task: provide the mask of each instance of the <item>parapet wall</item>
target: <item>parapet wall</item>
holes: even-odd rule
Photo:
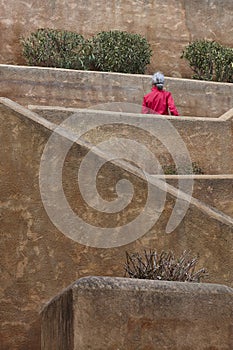
[[[64,0],[48,1],[42,0],[38,2],[32,1],[25,2],[12,0],[3,1],[1,8],[2,21],[0,31],[2,45],[1,49],[0,62],[8,64],[25,64],[21,54],[20,38],[29,34],[39,28],[47,27],[75,31],[88,37],[103,30],[123,30],[144,35],[152,46],[153,54],[148,72],[150,74],[156,70],[162,70],[167,76],[182,77],[190,77],[191,73],[187,63],[180,58],[183,49],[189,42],[195,39],[205,39],[216,40],[227,46],[232,46],[233,28],[232,29],[233,6],[232,0],[204,0],[200,1],[180,0],[165,0],[134,1],[128,0],[120,1],[116,0],[108,1],[90,1],[72,0],[68,2]]]
[[[49,68],[18,66],[0,65],[0,72],[1,80],[0,84],[1,95],[25,106],[30,105],[37,105],[56,106],[98,109],[98,104],[100,109],[121,110],[121,107],[124,112],[136,112],[140,114],[143,95],[149,92],[151,88],[151,76],[145,75],[135,75],[125,74],[82,71]],[[181,115],[201,117],[219,117],[233,107],[233,84],[218,83],[166,77],[165,88],[172,92],[176,104]],[[107,106],[103,106],[106,102]]]
[[[81,124],[85,123],[85,119],[91,116],[96,120],[100,120],[104,115],[108,120],[110,125],[100,127],[92,135],[89,140],[89,136],[85,136],[90,142],[101,142],[102,139],[109,138],[113,136],[120,137],[129,137],[145,145],[155,154],[160,163],[165,166],[171,164],[171,155],[165,146],[143,131],[149,126],[154,134],[160,126],[160,121],[165,121],[169,122],[182,138],[189,152],[192,161],[199,165],[205,174],[233,174],[233,135],[232,131],[233,109],[226,120],[219,118],[214,118],[159,116],[146,115],[108,111],[69,108],[30,106],[30,108],[48,120],[53,122],[59,124],[71,115],[76,115],[77,124],[73,126],[78,129]],[[167,145],[172,144],[170,148],[170,153],[176,143],[173,135],[169,135],[169,131],[167,131]],[[124,127],[117,125],[111,126],[115,118],[124,120]],[[132,125],[140,128],[132,133]]]

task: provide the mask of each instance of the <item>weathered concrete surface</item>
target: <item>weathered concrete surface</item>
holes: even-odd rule
[[[64,0],[60,0],[48,2],[43,0],[37,3],[32,1],[25,1],[3,0],[1,6],[2,19],[0,29],[2,45],[1,49],[0,62],[10,64],[20,64],[24,63],[21,53],[20,38],[29,34],[39,28],[47,27],[54,28],[62,28],[80,33],[88,37],[101,31],[117,29],[144,35],[152,46],[153,54],[148,74],[156,70],[163,70],[166,75],[178,77],[191,77],[191,72],[186,61],[179,59],[184,48],[191,40],[203,38],[218,41],[227,46],[232,46],[233,31],[232,27],[233,7],[232,0],[205,0],[199,1],[177,0],[121,1],[114,0],[110,2],[102,1],[90,1],[72,0],[68,2]]]
[[[42,350],[100,350],[104,349],[131,350],[143,350],[147,349],[154,350],[203,350],[210,349],[219,350],[223,349],[228,350],[233,349],[233,317],[232,313],[233,303],[233,290],[223,285],[157,281],[139,280],[121,278],[99,277],[87,277],[79,280],[50,302],[44,309],[42,313]]]
[[[204,203],[192,200],[185,218],[171,234],[166,233],[165,229],[175,203],[178,193],[176,189],[168,187],[164,209],[159,219],[147,233],[135,241],[124,246],[109,248],[96,248],[84,245],[70,239],[55,227],[49,218],[42,203],[39,185],[39,170],[42,153],[55,125],[14,103],[3,98],[0,111],[1,125],[0,172],[2,180],[0,184],[1,201],[0,206],[1,223],[0,230],[1,237],[0,244],[0,264],[1,268],[0,295],[1,350],[40,350],[39,311],[45,303],[78,278],[89,275],[124,276],[123,265],[125,258],[125,251],[139,251],[145,248],[161,250],[172,249],[177,255],[186,249],[200,256],[200,266],[206,267],[210,273],[207,282],[222,283],[233,287],[233,270],[232,266],[233,256],[233,221],[230,217],[208,207]],[[137,171],[127,170],[122,166],[109,162],[101,169],[96,180],[98,190],[103,198],[110,201],[116,199],[116,183],[121,179],[128,179],[134,188],[134,195],[130,204],[119,213],[102,213],[88,206],[84,201],[78,188],[77,175],[80,164],[88,150],[81,143],[77,143],[71,149],[64,164],[63,173],[63,187],[67,200],[74,212],[86,222],[96,226],[114,228],[117,238],[118,226],[126,224],[137,217],[144,207],[147,197],[147,184]],[[144,233],[143,224],[138,230]],[[69,131],[61,139],[69,137]]]
[[[0,84],[1,96],[9,98],[18,103],[25,106],[30,105],[40,105],[84,108],[116,110],[122,110],[125,112],[136,112],[140,113],[143,95],[149,92],[151,88],[151,76],[96,72],[66,70],[62,69],[35,67],[16,66],[0,65]],[[171,91],[180,114],[181,115],[201,117],[219,117],[233,107],[233,84],[228,84],[173,78],[166,78],[165,86],[167,90]]]
[[[193,197],[219,210],[232,217],[233,217],[233,199],[232,201],[233,193],[233,175],[226,176],[224,175],[213,176],[209,175],[195,175],[194,178]],[[167,176],[167,182],[173,186],[177,187],[178,185],[177,180],[177,176]]]
[[[68,108],[31,106],[31,108],[46,119],[58,124],[65,120],[68,117],[75,114],[77,121],[77,127],[85,123],[85,119],[90,116],[99,120],[104,116],[108,117],[109,124],[114,123],[114,118],[119,117],[124,121],[125,125],[117,125],[101,126],[84,138],[93,143],[97,141],[100,142],[105,138],[109,137],[113,134],[118,137],[128,137],[137,141],[147,146],[157,157],[162,165],[170,165],[172,161],[168,151],[161,142],[158,141],[144,130],[148,127],[155,133],[161,120],[167,120],[181,136],[189,152],[192,161],[197,163],[206,174],[233,174],[233,134],[232,130],[233,120],[233,115],[227,121],[220,118],[175,117],[143,115],[94,110]],[[141,129],[132,131],[132,125]],[[174,135],[169,136],[170,140]]]

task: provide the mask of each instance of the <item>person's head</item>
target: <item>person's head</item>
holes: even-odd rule
[[[163,73],[159,72],[156,72],[152,77],[152,84],[158,88],[160,90],[164,89],[163,88],[164,82],[164,79],[165,81]]]

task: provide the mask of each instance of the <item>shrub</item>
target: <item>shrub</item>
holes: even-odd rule
[[[226,82],[233,83],[233,48],[222,48],[222,49],[219,53],[218,59],[216,59],[215,64],[215,80],[221,82]]]
[[[145,38],[138,34],[133,34],[122,31],[116,31],[101,32],[94,36],[91,41],[93,58],[92,63],[95,70],[127,73],[136,74],[144,74],[146,66],[150,63],[150,58],[152,54],[152,51],[149,44]]]
[[[186,174],[204,174],[203,170],[202,170],[196,162],[192,162],[191,166],[189,165],[183,167],[179,172],[180,175],[181,173],[185,175]],[[174,163],[169,165],[165,165],[163,166],[163,170],[165,175],[178,175],[178,171]]]
[[[170,251],[165,253],[164,251],[159,254],[155,251],[148,251],[144,250],[144,257],[138,253],[134,253],[130,254],[126,251],[126,262],[124,266],[125,272],[125,277],[141,279],[158,280],[174,281],[187,282],[200,282],[201,279],[207,275],[207,271],[203,268],[195,272],[196,265],[198,261],[198,257],[190,257],[190,253],[184,251],[182,255],[176,260],[174,253]]]
[[[188,60],[190,66],[194,73],[193,78],[203,80],[215,81],[224,82],[233,82],[233,48],[227,48],[218,43],[214,41],[202,40],[197,40],[187,45],[183,52],[181,58],[184,58]]]
[[[72,32],[64,30],[58,30],[46,28],[42,28],[33,33],[27,38],[22,39],[23,51],[23,55],[26,59],[27,63],[31,65],[75,69],[86,69],[88,62],[88,44],[82,35]]]

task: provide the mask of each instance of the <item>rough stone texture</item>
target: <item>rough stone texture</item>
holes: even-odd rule
[[[1,252],[0,263],[1,268],[0,295],[1,350],[40,350],[39,311],[45,303],[78,278],[90,275],[104,276],[124,276],[123,265],[125,258],[125,251],[139,251],[145,248],[155,249],[159,251],[171,249],[178,255],[185,249],[200,255],[200,266],[206,267],[210,273],[207,282],[222,283],[233,287],[233,270],[232,266],[233,256],[233,220],[228,216],[207,206],[201,202],[192,200],[188,211],[184,219],[170,235],[164,232],[178,193],[177,189],[168,187],[166,201],[163,212],[159,219],[145,235],[137,240],[124,246],[106,249],[86,246],[72,240],[59,231],[51,222],[42,204],[38,178],[41,156],[45,145],[55,126],[39,116],[12,102],[3,99],[0,112],[1,123],[0,174],[4,180],[0,182],[1,203],[0,208],[1,221],[0,232],[1,236],[0,245]],[[126,224],[140,213],[145,204],[147,196],[147,185],[137,171],[133,172],[109,162],[101,170],[96,180],[98,189],[105,200],[114,200],[116,196],[115,186],[118,180],[124,178],[131,182],[135,192],[131,203],[119,213],[110,214],[98,212],[84,203],[77,185],[77,174],[80,164],[88,149],[78,143],[72,147],[67,157],[63,171],[63,186],[68,202],[75,213],[91,224],[103,227],[116,227],[117,236],[117,226]],[[66,137],[70,137],[68,131]]]
[[[233,176],[229,174],[229,177],[218,175],[220,176],[213,176],[203,175],[201,176],[195,176],[194,186],[193,191],[193,197],[198,199],[232,217],[233,217],[233,203],[232,199],[233,189]],[[168,177],[167,181],[173,186],[177,186],[177,180],[172,176]]]
[[[233,290],[223,285],[174,282],[139,280],[121,278],[99,277],[87,277],[79,280],[46,306],[42,313],[42,350],[101,350],[105,349],[114,350],[143,350],[147,349],[154,350],[211,350],[231,350],[233,346]],[[69,345],[73,339],[73,346]],[[62,340],[59,334],[63,335]],[[68,308],[63,308],[68,304]],[[71,308],[72,312],[68,313]]]
[[[21,53],[20,38],[29,34],[39,28],[47,27],[54,28],[62,28],[82,33],[86,38],[103,30],[123,30],[144,35],[152,46],[153,56],[148,70],[150,74],[155,70],[163,70],[166,75],[178,77],[190,77],[191,73],[187,63],[180,58],[183,49],[192,40],[205,38],[218,41],[227,46],[232,46],[233,31],[232,27],[233,7],[232,0],[192,0],[154,0],[144,1],[140,0],[130,1],[89,1],[73,0],[68,2],[64,0],[50,1],[41,0],[40,2],[30,1],[23,1],[3,0],[1,6],[2,18],[0,30],[2,44],[0,62],[10,64],[20,64],[24,63]]]
[[[151,117],[147,115],[119,113],[115,112],[92,110],[85,109],[60,108],[32,106],[33,110],[37,112],[46,119],[58,124],[65,120],[68,117],[74,114],[77,116],[77,127],[84,123],[86,118],[90,115],[99,120],[105,115],[108,119],[109,123],[114,123],[115,116],[121,116],[124,123],[140,127],[140,131],[132,132],[132,127],[114,125],[100,127],[83,138],[93,143],[97,141],[101,142],[104,138],[109,137],[113,134],[119,137],[129,137],[147,146],[157,157],[162,165],[168,165],[172,163],[168,152],[164,145],[159,142],[155,142],[154,137],[143,131],[143,127],[149,127],[155,131],[158,126],[158,121],[165,119],[169,121],[178,132],[184,141],[193,162],[196,162],[206,174],[233,174],[233,135],[232,131],[233,119],[233,112],[227,121],[219,118],[172,117],[160,116]]]
[[[149,92],[151,87],[151,76],[96,72],[66,70],[61,69],[0,65],[0,74],[1,78],[0,83],[1,96],[9,98],[25,106],[30,105],[36,105],[59,106],[68,107],[116,110],[121,110],[125,112],[140,112],[142,103],[143,95]],[[179,111],[180,115],[210,117],[219,117],[233,107],[233,84],[216,83],[212,82],[198,81],[188,79],[166,78],[166,89],[172,92],[175,101]],[[103,106],[104,103],[108,103],[107,105]]]
[[[74,323],[73,300],[73,293],[72,289],[67,289],[60,295],[53,300],[50,306],[46,309],[48,312],[41,317],[41,325],[43,328],[43,333],[48,335],[49,341],[49,345],[45,346],[44,336],[42,337],[41,342],[41,350],[45,349],[44,348],[52,350],[52,349],[57,350],[74,350],[74,341],[73,337],[74,333]],[[44,324],[48,318],[49,320],[49,326]]]

